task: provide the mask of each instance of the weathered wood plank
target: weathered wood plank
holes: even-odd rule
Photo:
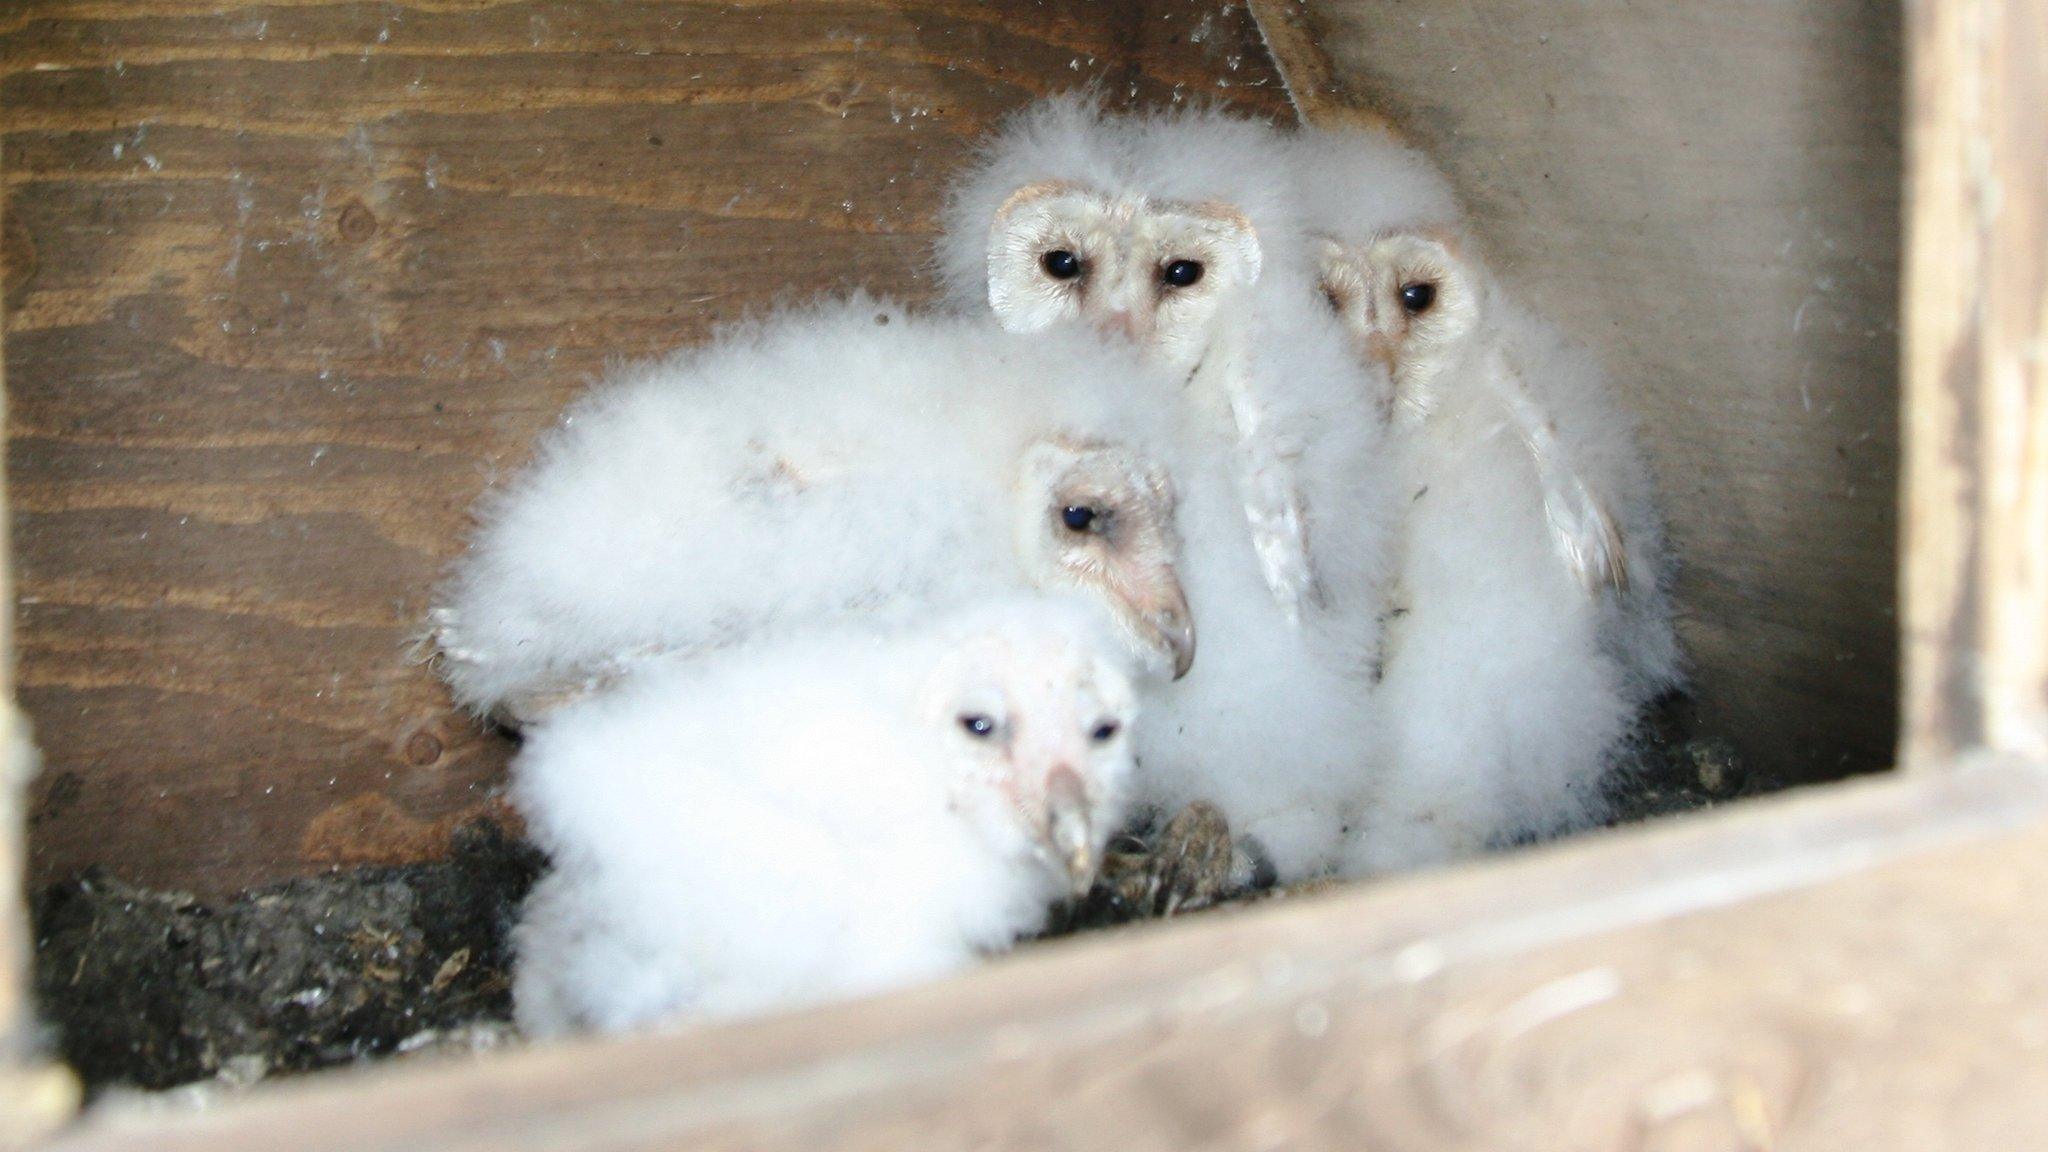
[[[1389,0],[1268,0],[1257,7],[1310,121],[1387,118],[1444,164],[1474,213],[1483,242],[1514,288],[1601,352],[1642,428],[1682,566],[1677,595],[1704,729],[1734,739],[1752,762],[1796,779],[1820,780],[1892,765],[1898,708],[1896,603],[1898,414],[1896,327],[1900,39],[1896,8],[1871,0],[1801,2],[1418,5]]]
[[[430,675],[405,655],[435,575],[458,548],[466,507],[490,477],[513,467],[566,400],[609,359],[672,347],[776,298],[857,284],[921,300],[931,220],[948,167],[1000,113],[1050,89],[1097,81],[1114,100],[1214,96],[1278,114],[1285,100],[1247,14],[1207,3],[912,5],[886,0],[780,4],[611,2],[220,4],[37,0],[0,13],[0,126],[5,130],[11,463],[22,578],[22,695],[51,755],[33,800],[35,878],[101,862],[141,882],[223,889],[337,862],[415,856],[491,795],[507,746],[453,713]]]
[[[2040,130],[2041,109],[2048,104],[2048,7],[2039,2],[1908,3],[1913,45],[1905,329],[1906,419],[1905,626],[1909,762],[1934,764],[1957,749],[1982,744],[2036,754],[2048,749],[2048,351],[2048,144]]]
[[[0,614],[0,1078],[6,1077],[21,1060],[30,1043],[26,1035],[32,1011],[29,972],[31,945],[22,889],[26,827],[23,798],[27,783],[23,767],[11,753],[20,737],[12,703],[12,611]],[[12,567],[8,557],[7,535],[0,532],[0,604],[11,605],[13,592]],[[0,355],[0,413],[6,409],[4,355]],[[4,470],[0,470],[0,508],[5,506]],[[4,222],[4,205],[0,205],[0,222]],[[5,444],[0,444],[0,459],[4,459]],[[5,1116],[4,1104],[0,1104],[0,1118]],[[4,335],[0,335],[0,348],[4,348]]]
[[[0,603],[11,610],[0,612],[0,1150],[25,1146],[66,1120],[78,1105],[78,1085],[68,1071],[48,1066],[35,1022],[36,1010],[31,998],[32,934],[25,904],[23,883],[26,852],[25,792],[34,761],[30,738],[14,704],[13,645],[13,582],[8,533],[0,528]],[[6,409],[4,356],[0,356],[0,416]],[[0,508],[6,507],[5,467],[0,467]],[[0,442],[0,461],[4,461],[5,445]]]
[[[1374,106],[1366,95],[1352,90],[1318,37],[1322,35],[1304,0],[1247,0],[1300,121],[1321,127],[1352,126],[1399,133],[1389,109]]]
[[[65,1152],[220,1149],[483,1150],[1026,1148],[1637,1149],[1650,1147],[1904,1150],[2022,1147],[2044,1118],[2037,1088],[2048,1029],[2048,926],[2027,910],[2048,875],[2048,779],[2033,767],[1981,766],[1971,772],[1886,780],[1583,841],[1476,868],[1044,947],[939,987],[784,1019],[606,1044],[566,1044],[443,1069],[402,1068],[261,1091],[246,1102],[178,1120],[105,1114],[55,1147]]]

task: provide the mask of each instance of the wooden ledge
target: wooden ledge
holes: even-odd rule
[[[1949,952],[1981,941],[1972,901],[2005,901],[2048,873],[2048,775],[2029,766],[1983,762],[1947,774],[1866,782],[1574,842],[1440,874],[1037,948],[963,978],[901,995],[746,1025],[542,1048],[457,1065],[389,1067],[268,1087],[210,1113],[178,1117],[101,1112],[52,1148],[65,1150],[602,1148],[998,1146],[1185,1147],[1284,1119],[1339,1148],[1370,1132],[1452,1146],[1469,1125],[1635,1124],[1644,1098],[1665,1111],[1747,1076],[1774,1132],[1791,1132],[1810,1072],[1839,1063],[1833,1052],[1800,1053],[1791,1089],[1780,1067],[1723,1073],[1717,1061],[1746,1059],[1753,1030],[1778,1054],[1767,1009],[1782,986],[1832,1004],[1844,973],[1898,996],[1873,1008],[1907,1019],[1944,1019],[1936,1008],[1973,994],[1944,979],[1966,959]],[[1479,1083],[1469,1104],[1437,1099],[1442,1044],[1485,1043],[1487,1077],[1504,1061],[1542,1079],[1506,1101]],[[1686,1080],[1685,1047],[1646,1053],[1635,1037],[1668,1035],[1635,989],[1716,1009],[1685,1008],[1705,1068]],[[2012,934],[2009,947],[1971,962],[2016,977],[2048,961],[2048,927]],[[1889,1083],[1914,1071],[1914,1047],[1849,1052],[1862,1084]],[[1768,946],[1783,953],[1776,965],[1720,957]],[[1978,893],[1952,892],[1926,878],[1969,878]],[[1675,955],[1693,956],[1683,979],[1665,972]],[[1537,1140],[1528,1147],[1611,1145]]]

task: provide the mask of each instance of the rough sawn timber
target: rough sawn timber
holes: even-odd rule
[[[26,853],[24,796],[36,759],[26,727],[13,703],[12,612],[0,612],[0,1151],[24,1147],[68,1119],[77,1106],[80,1086],[68,1070],[48,1064],[31,997],[32,933],[27,912],[23,879]],[[0,530],[0,605],[12,604],[13,590],[7,532]],[[0,414],[5,410],[4,357],[0,357]],[[0,479],[0,507],[5,507],[5,483]]]
[[[1905,352],[1907,384],[1904,567],[1907,764],[1939,764],[1966,747],[1988,746],[2031,756],[2048,755],[2048,136],[2040,127],[2048,99],[2048,5],[2035,0],[1957,0],[1905,6],[1913,43],[1910,113]]]

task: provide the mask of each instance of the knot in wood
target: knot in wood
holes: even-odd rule
[[[343,209],[339,217],[338,228],[343,239],[352,243],[360,243],[370,238],[376,232],[378,224],[374,214],[359,200],[352,200]]]
[[[444,749],[442,742],[433,732],[421,730],[413,733],[404,743],[404,757],[409,764],[421,767],[430,766],[442,756]]]

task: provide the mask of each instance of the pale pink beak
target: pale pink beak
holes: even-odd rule
[[[1098,864],[1096,857],[1092,824],[1088,811],[1085,786],[1077,772],[1070,766],[1062,764],[1053,768],[1047,778],[1047,822],[1044,833],[1047,846],[1066,874],[1075,898],[1084,897],[1092,887]]]
[[[1120,309],[1106,315],[1099,324],[1100,329],[1107,334],[1120,337],[1141,345],[1150,341],[1149,325],[1133,310]]]

